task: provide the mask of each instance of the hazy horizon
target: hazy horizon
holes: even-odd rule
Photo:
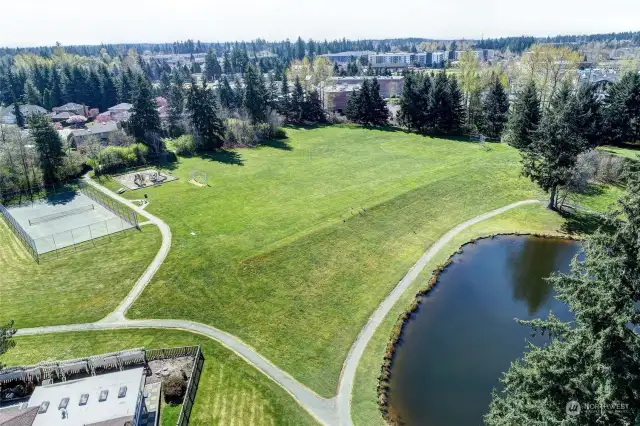
[[[525,7],[508,0],[488,0],[480,4],[473,0],[453,0],[447,4],[408,0],[389,2],[379,0],[346,3],[335,0],[328,0],[317,7],[304,7],[294,0],[273,0],[269,2],[239,0],[231,4],[215,4],[202,0],[186,0],[178,5],[170,0],[140,1],[111,0],[107,5],[94,4],[86,7],[60,7],[59,3],[42,0],[26,0],[3,5],[3,15],[7,17],[0,32],[0,47],[27,47],[53,45],[58,42],[64,45],[86,45],[128,43],[170,43],[177,40],[193,39],[208,42],[247,41],[258,38],[274,41],[298,38],[320,40],[351,39],[426,38],[440,40],[492,38],[523,35],[539,37],[562,35],[620,32],[640,30],[637,18],[640,14],[640,2],[636,0],[610,0],[605,4],[591,0],[541,0]]]

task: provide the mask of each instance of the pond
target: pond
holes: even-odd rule
[[[466,245],[461,253],[453,256],[453,263],[442,272],[436,286],[424,300],[405,327],[401,343],[396,350],[390,382],[390,409],[407,425],[442,426],[446,425],[467,426],[483,424],[482,417],[487,412],[493,388],[501,386],[498,380],[509,367],[511,362],[523,356],[527,339],[536,344],[543,344],[548,341],[547,337],[532,337],[530,328],[517,324],[513,318],[528,319],[547,316],[550,311],[563,320],[572,319],[568,307],[554,298],[555,291],[545,279],[554,271],[568,272],[572,258],[581,249],[578,242],[559,239],[549,239],[530,236],[499,236]]]

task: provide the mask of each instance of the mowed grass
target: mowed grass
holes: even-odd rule
[[[391,310],[379,327],[369,343],[358,366],[352,396],[352,418],[356,426],[382,426],[386,424],[379,411],[377,401],[378,397],[376,388],[385,351],[391,335],[392,330],[398,318],[408,307],[412,302],[417,292],[426,286],[437,266],[443,263],[464,243],[478,237],[502,233],[523,232],[553,235],[564,235],[565,223],[560,216],[546,209],[542,203],[537,205],[528,205],[519,207],[494,217],[468,228],[460,233],[435,256]]]
[[[9,228],[5,220],[0,219],[0,325],[14,319],[17,328],[97,321],[115,309],[150,263],[160,246],[161,238],[159,230],[154,226],[144,226],[143,231],[131,230],[81,245],[77,251],[71,248],[64,251],[61,258],[49,253],[38,265],[30,256]]]
[[[353,341],[371,313],[427,247],[455,225],[467,219],[515,201],[542,196],[530,182],[520,176],[519,153],[506,145],[490,144],[491,151],[469,142],[429,138],[403,132],[344,127],[330,127],[307,130],[289,130],[289,139],[273,146],[181,160],[173,172],[181,180],[145,190],[151,202],[147,210],[165,220],[172,228],[173,242],[169,257],[127,315],[136,318],[185,318],[214,325],[240,337],[271,361],[323,396],[334,396],[342,364]],[[209,173],[209,187],[197,187],[187,182],[191,168]],[[140,198],[140,190],[126,193],[129,198]]]
[[[22,365],[50,359],[55,360],[68,359],[136,347],[155,348],[200,345],[205,357],[205,363],[192,413],[190,424],[204,426],[225,425],[250,425],[263,426],[283,425],[300,426],[317,424],[315,420],[295,402],[293,398],[275,383],[223,346],[205,337],[181,331],[144,329],[138,330],[98,331],[52,334],[15,338],[17,345],[0,358],[0,362],[12,365]],[[162,426],[175,426],[181,407],[162,407]]]

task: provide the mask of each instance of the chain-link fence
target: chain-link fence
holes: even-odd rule
[[[0,215],[4,218],[7,223],[9,227],[23,244],[32,257],[39,263],[39,253],[35,242],[30,236],[14,218],[4,206],[0,203]]]
[[[92,186],[82,181],[79,181],[79,188],[82,193],[108,210],[115,214],[134,227],[139,228],[138,218],[136,212],[128,208]]]
[[[126,230],[135,228],[133,225],[119,217],[114,218],[57,233],[34,239],[35,248],[39,255],[55,252],[61,256],[60,250],[65,249],[77,249],[81,244],[90,242],[94,245],[98,239],[106,238],[111,239],[113,235]]]

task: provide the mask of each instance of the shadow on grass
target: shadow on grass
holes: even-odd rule
[[[292,151],[293,149],[285,139],[275,139],[273,140],[267,140],[260,143],[260,146],[264,146],[287,151]]]
[[[244,161],[240,153],[223,149],[218,151],[200,152],[192,157],[197,157],[211,161],[214,161],[226,164],[233,165],[244,166]]]
[[[558,213],[566,220],[562,227],[562,231],[572,235],[577,234],[592,234],[599,229],[607,230],[611,230],[612,226],[605,221],[604,217],[594,214],[576,211],[562,211]]]

